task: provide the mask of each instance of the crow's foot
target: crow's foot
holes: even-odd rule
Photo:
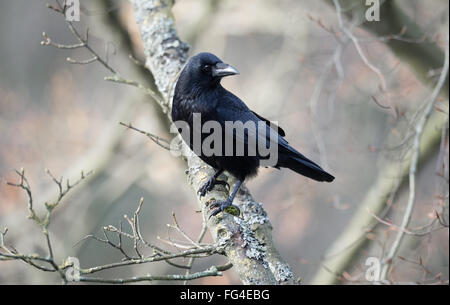
[[[207,193],[213,189],[215,185],[223,185],[227,187],[229,190],[229,185],[226,181],[218,180],[213,176],[201,187],[198,189],[197,193],[201,195],[199,196],[202,197],[206,195]]]
[[[210,219],[212,216],[216,216],[219,213],[228,210],[229,213],[235,216],[239,216],[240,214],[240,210],[237,206],[233,205],[232,204],[232,199],[228,198],[230,199],[228,199],[224,201],[217,201],[211,204],[209,207],[212,211],[209,216]]]

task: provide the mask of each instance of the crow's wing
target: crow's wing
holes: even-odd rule
[[[251,112],[261,120],[266,122],[267,126],[268,125],[276,131],[279,132],[277,133],[283,137],[285,136],[285,131],[280,127],[274,123],[268,120],[256,113],[256,112],[253,111]]]
[[[225,137],[232,137],[238,143],[246,145],[250,142],[257,145],[261,142],[266,144],[266,148],[270,145],[277,145],[280,153],[286,157],[290,156],[316,170],[323,171],[321,167],[307,158],[290,145],[282,136],[285,132],[280,128],[283,134],[280,133],[270,127],[270,122],[253,112],[237,97],[231,93],[228,92],[228,94],[222,97],[216,108],[216,117],[224,130]],[[258,128],[251,130],[245,129],[245,125],[241,126],[244,130],[239,130],[239,125],[235,125],[236,128],[231,131],[225,127],[225,121],[237,122],[235,121],[240,121],[245,124],[246,122],[251,121],[257,124],[262,121],[265,122],[266,129],[264,133],[258,132]]]
[[[216,117],[224,130],[225,136],[232,136],[236,142],[247,145],[249,143],[256,143],[256,145],[261,145],[260,142],[265,143],[266,147],[270,145],[277,145],[283,151],[294,154],[298,156],[302,156],[300,153],[290,146],[286,140],[282,137],[285,133],[282,129],[276,126],[272,129],[269,121],[253,112],[237,97],[230,92],[222,97],[216,108]],[[244,123],[244,126],[235,125],[233,130],[228,129],[225,124],[226,121],[235,122],[240,122]],[[254,122],[256,128],[251,129],[247,129],[245,125],[246,122]],[[263,129],[264,132],[258,132],[258,122],[264,122],[265,130]]]

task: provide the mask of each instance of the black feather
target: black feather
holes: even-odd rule
[[[188,145],[193,149],[192,137],[196,132],[200,134],[202,141],[208,136],[198,131],[193,130],[193,113],[201,113],[202,123],[211,120],[217,121],[224,127],[226,121],[246,123],[250,121],[255,123],[264,122],[267,130],[266,137],[262,137],[258,134],[248,132],[242,137],[235,133],[226,135],[225,127],[223,136],[233,136],[233,141],[247,144],[256,138],[256,142],[264,141],[267,146],[276,138],[278,150],[278,162],[274,167],[278,168],[283,167],[288,168],[300,174],[315,180],[330,182],[335,178],[326,172],[318,165],[305,157],[295,149],[284,139],[285,133],[283,129],[273,124],[268,120],[252,111],[236,96],[222,87],[219,80],[224,76],[238,73],[232,67],[225,64],[217,57],[210,53],[201,53],[191,58],[181,73],[175,88],[172,110],[172,121],[186,121],[190,127],[190,139],[184,138]],[[199,157],[208,164],[220,171],[225,170],[229,172],[237,178],[242,181],[251,176],[255,175],[263,157],[258,153],[254,156],[247,155],[241,156],[228,156],[220,155],[206,156],[199,152]],[[222,146],[224,150],[225,141]]]

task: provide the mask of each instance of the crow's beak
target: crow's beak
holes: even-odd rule
[[[213,77],[222,77],[226,76],[239,74],[238,70],[233,67],[230,65],[223,63],[217,63],[216,65],[212,67],[212,73]]]

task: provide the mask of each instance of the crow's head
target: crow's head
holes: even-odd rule
[[[230,65],[224,63],[216,56],[210,53],[203,52],[205,53],[200,53],[194,56],[190,59],[183,72],[184,76],[191,82],[195,83],[202,86],[209,86],[214,85],[219,83],[221,78],[226,76],[238,74],[240,73],[235,68]]]

